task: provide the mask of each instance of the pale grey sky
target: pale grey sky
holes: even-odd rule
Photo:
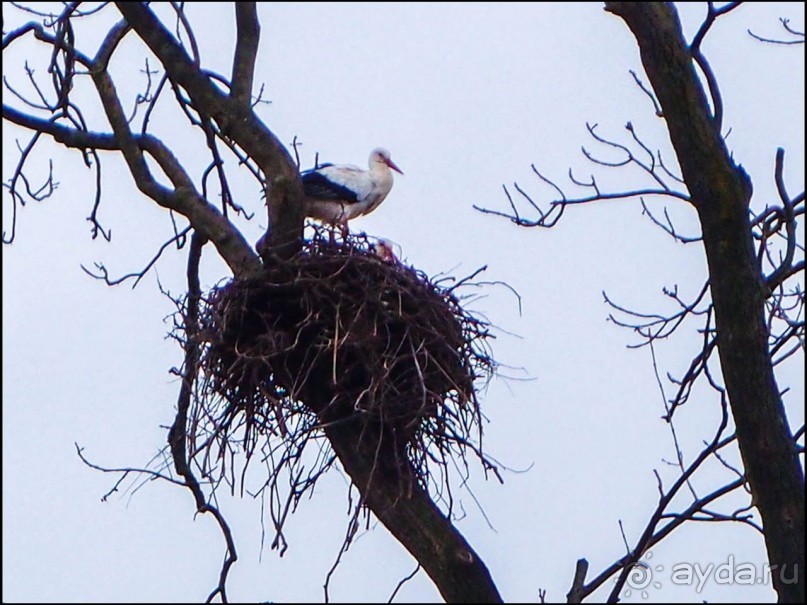
[[[618,520],[633,543],[658,501],[653,468],[673,475],[661,460],[675,456],[648,350],[626,350],[634,336],[608,322],[601,292],[644,312],[670,308],[660,289],[678,284],[682,294],[695,296],[706,273],[700,246],[676,244],[643,217],[637,200],[571,208],[555,230],[527,230],[472,210],[472,204],[507,209],[501,186],[516,181],[538,199],[553,195],[531,173],[530,164],[562,183],[570,165],[581,179],[592,173],[579,146],[593,147],[584,123],[598,123],[601,134],[626,141],[626,121],[673,162],[662,123],[627,71],[641,69],[634,40],[623,22],[593,3],[491,4],[261,4],[262,39],[257,75],[271,104],[259,109],[267,125],[286,144],[298,137],[304,167],[315,159],[364,165],[370,149],[383,145],[403,171],[381,208],[350,226],[395,241],[404,260],[431,274],[447,270],[461,277],[487,264],[486,279],[505,282],[521,293],[522,308],[506,287],[488,286],[472,307],[501,328],[492,350],[510,379],[495,379],[482,395],[487,451],[508,468],[503,486],[474,472],[470,485],[485,515],[466,491],[456,489],[466,515],[457,525],[486,562],[506,601],[536,601],[541,587],[552,601],[565,599],[577,558],[588,557],[592,576],[625,553]],[[3,601],[202,601],[215,584],[225,547],[211,517],[198,516],[188,491],[158,481],[100,502],[117,477],[90,471],[76,457],[75,441],[95,463],[109,467],[142,466],[162,447],[173,416],[178,384],[168,369],[181,363],[181,352],[166,336],[171,303],[158,292],[157,279],[175,294],[183,290],[185,254],[167,254],[138,288],[108,288],[86,276],[79,266],[102,262],[116,275],[140,269],[172,230],[166,214],[135,192],[127,171],[110,157],[106,164],[101,221],[114,232],[112,244],[90,240],[86,218],[92,205],[92,176],[77,155],[47,142],[34,159],[42,167],[52,156],[59,189],[53,199],[20,210],[15,244],[3,247]],[[803,3],[749,3],[718,22],[703,47],[723,87],[729,146],[754,180],[756,205],[774,199],[773,163],[776,147],[786,147],[789,190],[804,188],[804,48],[761,45],[745,33],[780,34],[779,16],[803,30]],[[232,601],[318,601],[347,526],[347,480],[332,471],[286,526],[290,548],[283,558],[260,546],[260,502],[246,498],[221,501],[235,532],[240,557],[230,576]],[[769,586],[674,586],[667,571],[676,563],[765,562],[762,538],[746,527],[702,523],[678,531],[652,552],[660,587],[648,588],[650,600],[773,600]],[[375,521],[346,554],[330,585],[332,600],[385,600],[416,564],[400,545]],[[186,9],[197,33],[204,66],[228,74],[235,33],[231,6],[190,3]],[[718,409],[704,391],[677,418],[685,455],[694,456],[713,432]],[[804,376],[802,352],[778,375],[793,426],[803,424]],[[116,83],[122,94],[141,91],[143,51],[131,35],[118,59]],[[662,368],[680,376],[698,346],[694,325],[657,351]],[[253,242],[266,225],[252,180],[233,183],[241,204],[258,215],[241,227]],[[7,182],[25,133],[3,125],[3,179]],[[399,601],[440,600],[423,572],[401,589]],[[3,63],[3,75],[21,83],[20,62],[43,57],[21,43]],[[186,136],[174,149],[188,165],[207,163],[200,139]],[[684,233],[698,234],[694,211],[672,203],[670,212]],[[208,253],[203,268],[207,288],[228,276],[225,265]],[[630,188],[638,175],[599,171],[601,187]],[[705,12],[705,4],[680,7],[690,38]],[[18,13],[3,3],[5,31],[20,23]],[[111,7],[87,26],[103,33]],[[104,130],[103,114],[90,114],[93,128]],[[10,203],[3,198],[4,230],[9,229]],[[695,480],[706,491],[713,475]],[[164,134],[174,128],[164,116]]]

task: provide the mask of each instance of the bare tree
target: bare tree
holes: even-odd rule
[[[3,104],[3,119],[31,132],[15,170],[4,185],[13,205],[12,227],[3,241],[14,242],[16,209],[29,201],[45,199],[56,191],[52,175],[37,190],[32,189],[28,161],[44,136],[81,153],[99,183],[90,220],[94,236],[110,237],[99,218],[102,157],[107,151],[121,156],[142,195],[185,221],[142,271],[114,280],[103,266],[93,275],[113,286],[128,278],[139,279],[169,246],[184,247],[191,232],[187,295],[176,300],[180,308],[175,334],[186,352],[176,418],[167,438],[177,478],[155,473],[191,489],[198,511],[214,515],[226,539],[227,553],[216,589],[208,597],[227,600],[226,579],[238,553],[228,523],[215,504],[215,488],[228,484],[233,468],[218,465],[219,456],[244,454],[246,465],[257,446],[269,457],[281,456],[267,483],[277,490],[279,468],[292,472],[292,486],[284,504],[275,513],[276,547],[283,548],[282,524],[289,509],[337,457],[360,494],[344,545],[350,544],[361,511],[370,509],[419,562],[448,601],[501,601],[487,568],[457,529],[429,492],[430,464],[446,465],[469,447],[494,471],[470,439],[480,420],[472,383],[490,360],[469,343],[486,337],[484,325],[463,314],[450,288],[439,288],[414,271],[385,265],[363,242],[346,242],[347,254],[312,244],[301,257],[303,226],[302,189],[297,162],[255,113],[254,74],[260,29],[255,3],[235,3],[237,42],[229,78],[203,68],[195,34],[181,4],[151,5],[126,2],[86,9],[76,1],[54,16],[26,7],[33,20],[3,37],[4,53],[21,40],[33,38],[48,48],[50,60],[42,80],[26,65],[27,90],[4,81],[13,104]],[[244,344],[231,324],[215,323],[220,316],[243,324],[251,298],[260,282],[265,314],[279,297],[273,288],[292,288],[286,301],[298,301],[294,310],[259,318],[267,335],[250,350],[256,357],[226,357]],[[256,254],[232,218],[247,213],[232,196],[231,181],[246,170],[267,202],[268,229]],[[132,38],[159,61],[158,71],[146,63],[147,89],[132,100],[120,97],[111,69],[120,48]],[[210,162],[197,173],[181,163],[171,146],[182,141],[176,121],[168,132],[157,132],[152,115],[168,105],[180,111],[191,134],[201,133]],[[228,264],[238,286],[206,300],[199,287],[199,257],[208,241]],[[116,10],[119,16],[93,53],[81,33],[82,19]],[[298,475],[304,445],[324,433],[333,452],[324,456],[313,476]],[[361,292],[357,284],[373,272],[390,283],[372,282],[377,306],[362,305],[340,318],[342,301]],[[394,411],[372,403],[397,397],[404,408],[409,396],[423,401],[401,417],[385,418]],[[85,94],[94,91],[107,121],[100,131],[89,127],[99,120],[87,112]],[[389,315],[400,305],[414,304],[409,322],[397,327]],[[366,389],[336,384],[337,352],[342,374],[357,384],[371,375]],[[361,268],[348,292],[337,296],[340,275]],[[310,313],[316,298],[339,303],[325,306],[337,314],[325,317]],[[330,332],[334,353],[310,355]],[[369,368],[362,355],[380,349],[381,358]],[[277,335],[283,323],[290,342]],[[433,307],[417,307],[425,295]],[[304,323],[311,341],[300,340]],[[157,8],[170,11],[162,20],[156,15]],[[260,446],[254,439],[257,431],[265,438]],[[204,339],[212,334],[222,337],[214,343]],[[229,359],[222,376],[214,373]],[[174,33],[164,24],[174,19]],[[274,445],[279,436],[284,454]]]
[[[21,84],[7,75],[3,119],[30,132],[13,173],[3,182],[14,212],[4,243],[15,241],[17,207],[55,194],[52,172],[38,182],[30,173],[32,155],[45,137],[81,154],[99,184],[89,219],[93,236],[110,237],[101,218],[101,159],[122,158],[143,198],[167,210],[175,222],[174,234],[141,271],[113,279],[103,266],[89,273],[111,285],[141,278],[168,248],[188,249],[187,292],[179,298],[175,335],[184,353],[176,416],[167,438],[173,469],[140,469],[190,489],[198,511],[213,515],[222,529],[227,552],[216,586],[208,598],[226,601],[228,572],[237,559],[236,541],[214,497],[218,486],[236,487],[235,468],[217,462],[241,455],[246,466],[256,449],[272,464],[266,486],[278,503],[272,510],[277,548],[284,549],[283,521],[305,491],[338,460],[359,492],[344,544],[349,545],[362,511],[371,510],[427,572],[446,601],[501,602],[501,597],[483,561],[453,525],[450,492],[441,500],[432,494],[433,472],[472,452],[488,472],[497,473],[472,434],[480,427],[473,382],[494,364],[483,349],[488,326],[463,312],[454,294],[463,281],[445,289],[418,274],[384,266],[365,243],[354,239],[334,253],[321,241],[303,242],[302,189],[296,160],[256,114],[255,67],[260,30],[255,3],[235,3],[237,43],[228,77],[204,68],[193,29],[182,4],[115,3],[89,8],[76,1],[54,16],[29,7],[31,22],[4,35],[3,52],[32,37],[49,53],[45,78],[26,64]],[[702,347],[668,394],[659,375],[671,431],[678,408],[686,403],[697,380],[706,380],[716,395],[722,418],[699,454],[689,463],[678,449],[679,477],[667,487],[658,475],[659,502],[642,533],[621,558],[587,582],[588,562],[579,560],[568,599],[577,603],[617,575],[609,600],[615,601],[644,553],[686,521],[740,522],[764,533],[772,567],[802,571],[804,562],[804,483],[797,442],[804,432],[789,427],[774,373],[775,366],[804,348],[803,292],[794,281],[805,272],[796,220],[804,214],[804,192],[791,196],[784,181],[784,150],[772,162],[781,201],[751,212],[751,178],[733,161],[722,133],[722,101],[715,76],[700,48],[712,24],[738,5],[708,6],[707,16],[690,45],[686,43],[673,5],[658,3],[606,3],[606,10],[622,18],[636,37],[657,114],[666,120],[681,176],[628,125],[628,143],[604,138],[593,124],[589,129],[596,142],[623,155],[616,162],[586,153],[597,165],[639,167],[649,184],[628,191],[602,192],[594,179],[574,183],[589,190],[583,197],[568,198],[556,184],[535,171],[560,196],[546,207],[517,188],[537,218],[525,218],[508,192],[510,212],[482,211],[503,215],[523,226],[553,227],[568,206],[616,198],[639,198],[652,222],[680,241],[702,241],[710,264],[709,280],[694,300],[684,300],[674,288],[666,293],[681,309],[673,315],[639,313],[610,300],[614,322],[633,329],[650,350],[688,320],[702,321]],[[346,335],[340,315],[318,314],[289,301],[339,299],[348,309],[352,299],[331,277],[337,274],[386,286],[361,291],[375,309],[369,319],[356,307]],[[249,216],[233,195],[233,182],[246,176],[266,202],[268,230],[257,253],[236,226],[235,218]],[[145,63],[146,89],[132,99],[122,97],[112,76],[117,52],[129,42],[160,64]],[[643,200],[658,197],[694,205],[701,221],[702,236],[682,236],[668,218],[653,213]],[[209,242],[233,272],[233,283],[210,294],[200,291],[199,260]],[[731,478],[706,494],[697,493],[690,479],[709,459],[721,462]],[[397,293],[398,315],[410,321],[396,333],[388,328],[379,355],[367,363],[364,356],[383,326],[394,324],[384,290]],[[183,164],[176,153],[178,141],[189,133],[205,143],[208,161],[202,168]],[[781,602],[804,601],[804,574],[772,574]],[[96,49],[82,36],[81,21],[100,12],[116,19]],[[747,508],[719,513],[713,506],[721,497],[748,485],[752,500]],[[330,377],[337,355],[362,371],[353,385],[338,384]],[[327,360],[294,345],[309,332],[328,334]],[[323,434],[330,444],[311,471],[298,463],[306,446]],[[396,409],[371,403],[394,398],[419,400],[413,416],[388,418]],[[185,130],[158,131],[154,114],[168,107],[183,119]],[[745,469],[733,469],[721,453],[738,443]],[[279,468],[292,477],[290,491],[279,498]],[[682,492],[692,495],[685,510],[674,510],[672,500]],[[762,528],[749,512],[752,505],[760,511]],[[715,352],[721,361],[722,380],[714,370]],[[784,22],[786,36],[804,37]],[[106,120],[91,112],[96,99]],[[233,325],[250,327],[233,335]]]
[[[504,216],[524,227],[554,227],[568,207],[605,200],[638,198],[650,221],[683,243],[701,242],[706,252],[710,278],[693,301],[682,300],[676,289],[664,292],[681,308],[675,315],[635,312],[606,299],[614,311],[610,319],[637,332],[649,347],[674,333],[688,317],[702,317],[702,347],[680,379],[670,378],[675,395],[664,397],[671,431],[676,410],[687,401],[697,380],[704,379],[718,395],[723,416],[714,436],[692,463],[685,467],[679,448],[680,478],[666,490],[658,476],[660,503],[645,531],[627,555],[586,585],[586,562],[580,560],[569,599],[578,602],[618,570],[622,571],[610,597],[615,601],[633,564],[654,544],[686,520],[738,521],[751,524],[764,534],[774,587],[781,602],[804,602],[804,477],[799,458],[804,427],[790,428],[773,368],[804,348],[804,292],[797,279],[804,275],[803,238],[796,226],[805,209],[804,192],[790,195],[783,177],[785,150],[777,149],[772,165],[780,200],[757,211],[751,208],[753,189],[750,177],[732,156],[723,133],[723,103],[717,78],[701,48],[714,21],[736,9],[741,3],[708,4],[706,17],[690,43],[686,42],[676,9],[671,3],[606,2],[605,10],[623,19],[635,37],[652,91],[632,72],[635,81],[652,100],[657,116],[665,121],[681,174],[664,162],[662,154],[643,141],[629,122],[626,143],[601,136],[595,124],[587,126],[594,141],[619,158],[611,160],[582,149],[588,160],[604,168],[638,167],[647,182],[623,191],[601,191],[594,177],[584,182],[569,174],[573,184],[588,191],[583,197],[571,198],[532,166],[539,179],[554,188],[558,196],[546,206],[515,185],[524,202],[518,205],[506,189],[510,205],[508,213],[478,207],[483,212]],[[716,455],[736,438],[745,469],[731,469],[736,479],[701,497],[691,487],[692,505],[678,514],[668,510],[672,496],[689,484],[689,478],[706,459]],[[691,204],[697,211],[703,235],[691,237],[677,231],[665,208],[663,218],[652,212],[646,200],[655,199]],[[752,497],[747,508],[720,515],[706,508],[716,499],[746,483]],[[804,42],[804,35],[783,22],[789,41],[755,37],[765,42]],[[753,523],[748,511],[756,506],[763,526]],[[726,436],[729,409],[737,432]],[[713,369],[715,352],[719,356],[722,380]],[[518,208],[525,204],[537,217],[524,217]]]

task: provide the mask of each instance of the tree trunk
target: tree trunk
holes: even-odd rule
[[[419,485],[412,475],[404,477],[398,472],[390,472],[390,467],[377,462],[395,456],[388,452],[374,452],[372,444],[384,436],[368,434],[367,428],[356,419],[326,425],[325,432],[341,463],[359,490],[366,505],[420,564],[435,584],[447,603],[501,603],[502,599],[484,563],[451,522],[439,509],[424,488]],[[363,439],[370,447],[357,447],[358,435],[363,433]]]

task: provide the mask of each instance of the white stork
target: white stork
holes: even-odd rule
[[[401,264],[393,249],[393,244],[389,240],[379,237],[377,243],[371,244],[370,249],[376,257],[385,262],[394,265],[398,265]]]
[[[379,148],[372,151],[368,159],[369,171],[350,165],[324,164],[314,169],[303,172],[301,176],[305,195],[305,212],[307,216],[341,227],[343,236],[347,234],[347,223],[350,219],[372,212],[387,196],[393,184],[392,170],[404,175],[392,160],[388,151]]]

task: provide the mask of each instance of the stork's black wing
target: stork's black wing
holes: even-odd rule
[[[333,181],[320,171],[327,166],[323,165],[317,170],[312,170],[304,172],[301,176],[305,195],[310,198],[337,200],[348,203],[354,203],[359,201],[357,192],[346,186]]]

